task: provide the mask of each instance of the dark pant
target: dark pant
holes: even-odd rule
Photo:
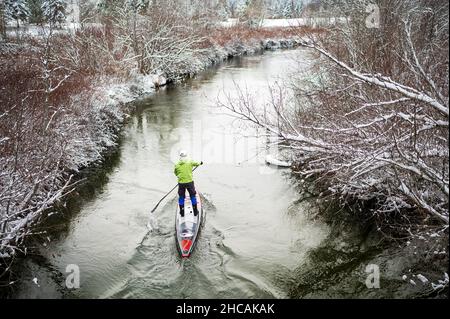
[[[179,183],[178,185],[179,205],[184,206],[185,194],[186,190],[187,190],[190,196],[191,201],[192,205],[196,205],[197,203],[196,196],[196,192],[194,184],[194,182],[189,182],[191,183]]]

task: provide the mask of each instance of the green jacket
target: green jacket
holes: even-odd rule
[[[194,161],[186,160],[180,160],[175,166],[174,170],[174,174],[176,175],[178,179],[178,183],[188,183],[193,181],[193,176],[192,172],[193,168],[198,166],[202,164],[199,163]]]

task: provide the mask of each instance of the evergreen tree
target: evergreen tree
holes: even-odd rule
[[[42,8],[43,14],[47,22],[51,23],[51,24],[64,22],[66,18],[66,2],[63,0],[44,0],[42,4]]]
[[[30,12],[29,21],[30,23],[34,23],[39,24],[43,22],[44,18],[43,14],[42,7],[43,0],[27,0],[28,7]]]
[[[19,21],[23,21],[24,22],[28,20],[30,13],[26,0],[6,0],[5,3],[5,15],[7,19],[15,20],[17,24],[17,27],[19,27]]]

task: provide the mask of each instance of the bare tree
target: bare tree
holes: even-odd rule
[[[189,17],[181,13],[177,13],[177,4],[173,3],[172,9],[166,8],[172,4],[169,2],[161,6],[152,6],[150,10],[140,11],[128,8],[117,8],[114,21],[115,33],[115,37],[119,47],[123,47],[126,52],[127,58],[137,61],[139,71],[144,74],[156,73],[154,74],[165,73],[169,79],[176,79],[176,77],[190,72],[189,65],[195,60],[195,56],[202,51],[200,45],[204,39],[194,28],[189,22]]]

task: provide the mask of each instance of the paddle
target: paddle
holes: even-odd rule
[[[156,205],[151,211],[152,214],[157,208],[162,201],[174,190],[178,187],[178,184],[174,186],[167,194],[162,197]],[[195,171],[199,166],[197,166],[191,171]]]

